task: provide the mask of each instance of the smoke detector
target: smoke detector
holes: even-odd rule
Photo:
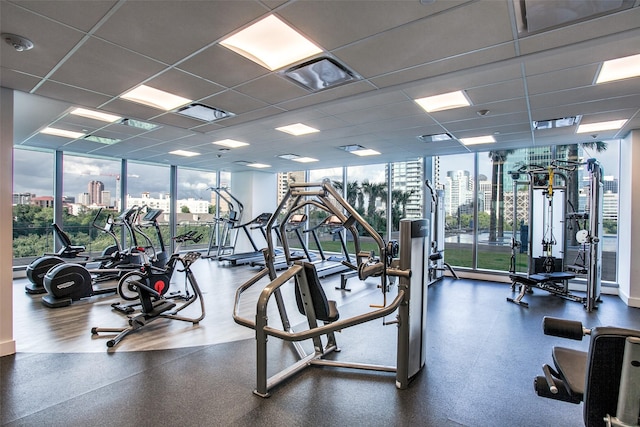
[[[16,51],[20,52],[32,49],[34,45],[30,40],[21,36],[13,34],[7,33],[2,33],[1,36],[4,41],[8,44],[12,46]]]

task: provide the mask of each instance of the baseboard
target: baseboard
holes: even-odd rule
[[[16,353],[16,345],[15,340],[9,340],[11,341],[6,341],[0,342],[0,356],[4,356],[11,355]]]
[[[640,298],[633,298],[628,296],[621,288],[619,291],[619,296],[620,298],[627,306],[636,308],[640,308]]]

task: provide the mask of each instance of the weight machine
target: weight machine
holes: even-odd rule
[[[356,269],[361,280],[371,277],[379,277],[384,303],[373,310],[341,320],[335,301],[327,300],[313,263],[296,261],[278,277],[273,265],[274,253],[273,243],[270,238],[265,253],[266,267],[239,288],[236,293],[233,316],[236,323],[256,330],[257,386],[253,393],[261,397],[268,397],[273,388],[311,365],[328,366],[388,372],[396,372],[396,388],[405,389],[424,366],[426,357],[427,261],[431,227],[428,219],[400,220],[400,242],[392,241],[387,243],[331,185],[329,179],[319,183],[291,183],[289,190],[266,227],[271,228],[286,205],[293,206],[284,214],[283,225],[294,211],[312,205],[326,210],[340,219],[346,229],[352,233],[356,250]],[[334,332],[390,315],[397,311],[396,320],[382,323],[397,326],[396,366],[387,366],[329,360],[325,359],[328,354],[338,351]],[[269,378],[267,345],[269,336],[292,342],[299,361]],[[281,288],[293,280],[298,310],[307,318],[308,329],[296,333],[290,325]],[[240,316],[241,295],[267,276],[271,282],[262,290],[257,303],[255,317],[250,319]],[[356,224],[377,243],[379,258],[369,252],[361,252]],[[269,325],[267,313],[268,303],[274,297],[282,324],[282,329]],[[399,277],[397,295],[389,305],[386,300],[390,277]],[[308,355],[299,342],[309,339],[313,340],[314,352]]]
[[[532,165],[524,166],[511,173],[513,180],[513,228],[510,276],[513,292],[519,284],[519,294],[514,298],[507,297],[507,301],[528,307],[528,303],[522,301],[526,293],[531,293],[533,288],[538,288],[566,299],[583,303],[588,312],[595,309],[600,300],[602,251],[600,243],[602,232],[602,168],[596,159],[589,159],[584,165],[570,162],[554,162],[548,167]],[[518,186],[528,186],[529,196],[528,225],[528,267],[526,276],[516,273],[515,262],[517,251],[522,245],[516,238],[517,222]],[[567,202],[567,172],[572,172],[582,165],[586,166],[589,177],[589,192],[586,212],[577,212],[576,207]],[[589,229],[581,228],[576,233],[576,239],[581,246],[573,264],[565,266],[566,248],[565,225],[569,222],[574,225],[579,225],[579,219],[584,224],[588,219]],[[586,274],[586,297],[575,295],[568,290],[568,282],[576,277],[576,274]],[[556,250],[560,257],[554,256],[554,250],[557,246]],[[522,175],[526,177],[525,181],[519,180]],[[567,206],[571,207],[571,212],[567,212]]]

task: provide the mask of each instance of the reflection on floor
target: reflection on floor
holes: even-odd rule
[[[548,426],[582,426],[582,407],[537,397],[531,384],[543,363],[550,361],[551,346],[560,344],[583,350],[588,343],[543,336],[540,321],[546,315],[580,320],[588,327],[604,324],[640,328],[640,310],[626,307],[616,296],[605,296],[598,310],[588,314],[581,305],[539,291],[527,296],[528,309],[504,301],[512,293],[507,285],[487,282],[446,279],[429,287],[427,366],[406,391],[395,389],[394,374],[312,367],[275,390],[270,399],[260,399],[251,393],[255,385],[255,343],[252,330],[236,325],[230,317],[236,288],[258,271],[252,267],[227,267],[215,261],[200,260],[193,265],[206,300],[207,317],[198,325],[163,320],[125,339],[113,352],[107,352],[104,337],[91,337],[91,326],[125,326],[126,318],[110,309],[115,296],[95,297],[58,310],[44,308],[36,297],[23,293],[24,281],[14,282],[14,330],[19,354],[0,358],[1,389],[0,412],[2,425],[29,425],[80,426],[114,424],[209,426],[214,425],[290,425],[363,425],[484,426],[507,425]],[[336,336],[343,351],[335,356],[341,360],[395,365],[395,326],[383,326],[381,320],[344,330]],[[349,281],[352,292],[334,291],[340,277],[323,279],[329,298],[337,300],[342,314],[347,316],[370,310],[369,305],[383,300],[375,279],[362,284],[355,278]],[[289,344],[271,338],[269,352],[273,371],[293,362],[295,356]],[[244,298],[241,311],[250,317],[255,308],[258,289]],[[294,324],[303,320],[292,308],[288,312]],[[289,307],[291,291],[283,291]],[[279,318],[275,310],[269,319]]]

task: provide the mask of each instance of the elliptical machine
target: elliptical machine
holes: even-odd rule
[[[118,218],[117,225],[123,225],[127,230],[133,246],[126,250],[115,251],[109,258],[100,260],[96,269],[90,269],[85,265],[70,263],[62,263],[54,266],[44,276],[43,285],[48,294],[42,297],[42,302],[46,307],[55,308],[68,306],[74,301],[96,295],[116,292],[117,288],[113,286],[102,288],[95,288],[94,283],[117,279],[122,276],[125,272],[139,268],[147,262],[149,258],[145,251],[148,246],[142,247],[138,246],[134,230],[142,208],[135,206],[123,212]],[[118,242],[114,232],[110,229],[112,236]],[[146,235],[146,239],[152,247],[150,239]],[[158,217],[160,213],[155,213],[154,220]],[[159,234],[159,226],[155,229]],[[141,230],[137,232],[143,234]]]
[[[55,236],[62,245],[61,249],[55,253],[46,253],[29,264],[26,270],[26,275],[30,282],[25,287],[25,291],[30,294],[42,294],[47,292],[43,284],[46,273],[54,267],[70,260],[79,260],[74,263],[81,264],[85,264],[95,262],[101,263],[100,268],[104,268],[102,264],[113,261],[114,256],[118,257],[120,253],[120,245],[114,230],[113,232],[114,221],[110,214],[107,218],[104,226],[98,226],[97,221],[102,211],[101,207],[96,214],[92,222],[92,227],[97,229],[111,236],[114,240],[114,244],[107,247],[103,250],[100,256],[92,260],[87,256],[82,255],[86,249],[85,246],[72,245],[70,237],[55,223],[52,224]]]

